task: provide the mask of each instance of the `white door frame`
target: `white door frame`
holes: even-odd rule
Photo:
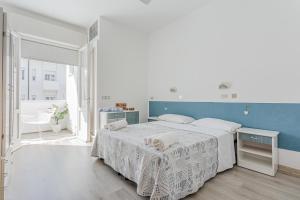
[[[12,97],[11,101],[13,102],[12,107],[13,105],[13,120],[11,124],[14,127],[12,128],[13,132],[12,145],[19,142],[21,138],[20,129],[20,117],[21,113],[20,92],[20,88],[19,84],[20,84],[19,76],[21,60],[21,36],[17,32],[11,31],[10,34],[10,62],[11,73],[13,74],[10,74],[13,82],[11,86]],[[11,42],[14,42],[12,37],[16,37],[17,46],[16,46]],[[17,48],[15,51],[15,47]]]
[[[93,136],[96,136],[97,132],[99,128],[99,124],[98,120],[99,116],[98,107],[98,86],[97,81],[99,77],[98,76],[98,40],[93,40],[93,41],[89,43],[88,57],[90,72],[90,117],[91,129],[90,131]]]
[[[4,170],[5,164],[5,136],[5,117],[6,113],[4,112],[5,104],[5,89],[3,76],[5,73],[4,67],[5,67],[3,59],[4,55],[5,57],[4,46],[3,33],[5,32],[4,17],[3,8],[0,8],[0,33],[1,31],[0,40],[0,128],[1,132],[0,139],[0,152],[1,156],[0,171],[0,200],[4,200],[4,176],[5,168]]]
[[[79,54],[82,49],[79,46],[70,44],[68,43],[61,42],[54,40],[49,39],[20,32],[19,33],[15,33],[17,34],[21,37],[21,43],[23,39],[28,41],[35,42],[43,44],[57,47],[71,50],[76,51],[78,52],[78,56],[79,58]],[[80,133],[79,132],[80,121],[78,121],[80,119],[78,114],[77,118],[77,123],[75,130],[73,130],[74,137],[75,136],[79,136]],[[78,94],[80,94],[80,78],[79,78],[77,80],[78,85],[79,83],[77,90]],[[81,76],[81,73],[80,66],[78,66],[79,70],[79,77]],[[78,110],[80,106],[80,103],[78,100]],[[80,64],[80,57],[79,59],[78,58]]]
[[[89,109],[90,107],[90,80],[89,78],[91,73],[90,70],[90,66],[88,60],[88,46],[83,46],[79,51],[79,67],[80,71],[79,76],[79,80],[80,86],[79,95],[78,120],[79,124],[78,129],[78,133],[79,139],[83,140],[85,142],[90,142],[91,138],[90,131],[91,133],[91,121]]]

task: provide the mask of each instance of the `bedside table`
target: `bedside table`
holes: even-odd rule
[[[264,130],[248,128],[240,128],[237,132],[237,156],[238,166],[242,167],[262,173],[272,176],[275,176],[278,169],[278,138],[279,132],[273,131]]]
[[[160,121],[159,120],[159,118],[157,117],[148,117],[148,122]]]

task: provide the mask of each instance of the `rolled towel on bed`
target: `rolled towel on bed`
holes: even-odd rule
[[[152,143],[152,138],[150,136],[149,138],[145,138],[144,141],[145,145],[151,145]]]
[[[145,143],[146,145],[150,145],[157,149],[157,150],[162,152],[168,149],[169,147],[178,142],[178,137],[175,135],[170,133],[166,133],[164,134],[156,135],[145,139]]]
[[[105,126],[104,128],[111,131],[115,131],[119,130],[123,128],[126,128],[128,125],[127,121],[124,119],[122,120],[110,123],[106,125]]]

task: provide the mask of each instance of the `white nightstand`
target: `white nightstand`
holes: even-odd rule
[[[237,130],[237,144],[238,166],[240,166],[252,170],[272,176],[275,176],[278,168],[278,138],[279,132],[247,128],[242,128]]]

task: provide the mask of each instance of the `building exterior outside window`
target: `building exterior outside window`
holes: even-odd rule
[[[36,69],[32,69],[32,80],[35,81],[36,79]]]
[[[56,98],[54,97],[45,97],[46,100],[56,100]]]
[[[67,65],[35,60],[27,59],[23,58],[21,63],[20,74],[20,95],[22,100],[66,100],[66,73]]]
[[[25,80],[25,69],[23,68],[21,68],[21,80]]]
[[[47,81],[56,81],[56,72],[54,71],[46,71],[45,74],[44,79]]]

